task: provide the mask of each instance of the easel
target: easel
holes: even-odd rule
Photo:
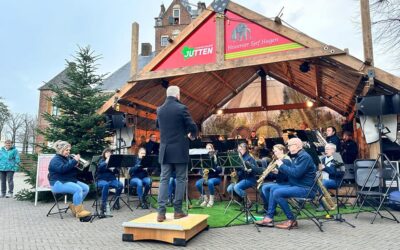
[[[118,169],[118,181],[120,181],[121,169],[124,168],[128,168],[134,166],[134,165],[136,161],[136,156],[130,155],[126,155],[114,154],[116,155],[111,155],[108,164],[108,168],[114,168]],[[129,202],[125,201],[122,197],[116,197],[114,204],[120,199],[133,213],[133,209],[130,207]]]

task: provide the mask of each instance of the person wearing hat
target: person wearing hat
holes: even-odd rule
[[[69,207],[74,215],[78,218],[82,218],[90,216],[92,213],[84,209],[83,205],[83,201],[87,195],[89,191],[89,186],[82,182],[78,181],[77,177],[78,171],[77,167],[79,163],[80,158],[79,154],[72,157],[70,155],[71,146],[68,142],[59,140],[54,143],[53,147],[56,151],[56,155],[51,159],[49,166],[49,180],[52,192],[55,193],[68,193],[73,195],[73,203],[69,205]]]

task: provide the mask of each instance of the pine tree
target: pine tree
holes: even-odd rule
[[[54,85],[50,87],[55,94],[51,101],[55,107],[59,108],[59,115],[54,115],[46,113],[42,116],[49,122],[50,126],[43,131],[38,131],[44,135],[47,141],[52,142],[59,140],[64,140],[69,142],[72,146],[72,153],[80,153],[82,157],[90,159],[90,157],[101,152],[107,144],[105,140],[106,134],[106,126],[104,116],[96,113],[96,112],[108,98],[108,96],[101,94],[99,86],[101,86],[104,76],[96,74],[97,66],[96,62],[101,58],[95,55],[88,45],[84,48],[79,47],[73,62],[67,60],[67,80],[60,85]]]

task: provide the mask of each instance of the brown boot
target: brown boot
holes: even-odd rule
[[[165,214],[162,214],[158,213],[157,218],[157,222],[162,222],[166,220],[166,218]]]
[[[84,209],[82,204],[78,206],[75,206],[76,216],[77,218],[81,218],[86,217],[91,215],[91,212],[88,211]]]
[[[74,203],[69,204],[68,206],[71,211],[73,216],[76,217],[76,210],[74,205],[73,204]]]
[[[182,212],[175,212],[174,215],[174,219],[180,219],[188,216],[189,215]]]

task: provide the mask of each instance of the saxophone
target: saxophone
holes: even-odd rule
[[[232,169],[234,170],[230,173],[231,181],[232,183],[236,184],[238,181],[238,177],[236,169]]]
[[[322,196],[321,200],[325,208],[326,208],[331,211],[336,209],[337,205],[332,198],[329,192],[324,186],[322,182],[322,175],[320,175],[318,179],[317,183],[320,188],[322,192]]]
[[[257,189],[259,189],[262,185],[264,181],[264,180],[272,170],[274,170],[277,166],[277,162],[276,164],[277,159],[275,155],[274,156],[272,161],[260,176],[258,180],[257,181]],[[285,154],[282,159],[289,159],[290,161],[290,157],[286,154]]]
[[[211,170],[207,169],[203,169],[203,181],[204,179],[203,183],[207,183],[208,182],[208,178],[209,172]]]

